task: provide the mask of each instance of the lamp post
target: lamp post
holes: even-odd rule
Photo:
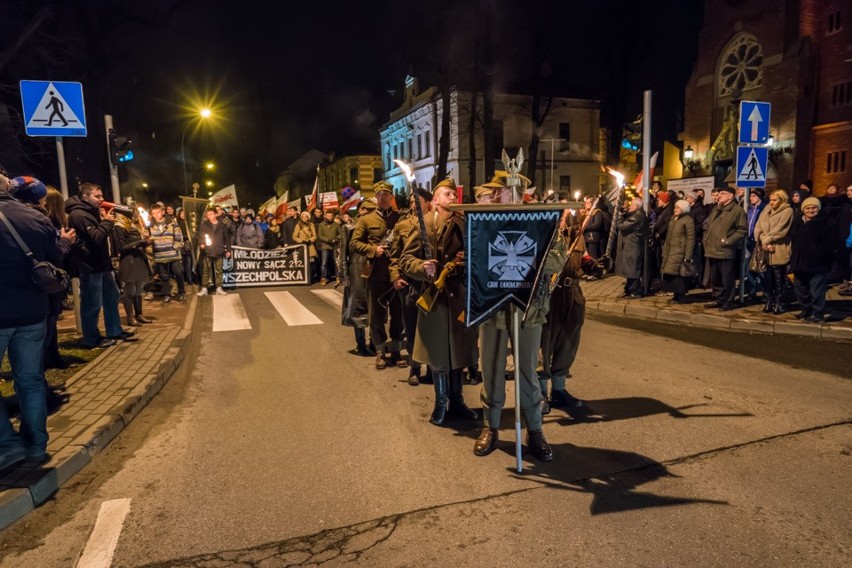
[[[184,187],[187,192],[189,189],[185,148],[185,137],[189,128],[193,123],[187,124],[182,133],[181,142],[181,148],[183,171]],[[212,111],[208,108],[201,108],[198,112],[198,117],[202,119],[207,119],[212,115]]]

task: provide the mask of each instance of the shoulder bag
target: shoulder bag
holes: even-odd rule
[[[7,217],[6,217],[0,209],[0,219],[7,227],[18,245],[33,264],[31,272],[31,278],[34,284],[42,291],[48,294],[52,294],[65,291],[70,286],[70,279],[67,272],[59,268],[47,261],[38,261],[34,256],[31,251]]]

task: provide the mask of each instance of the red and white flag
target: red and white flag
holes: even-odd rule
[[[276,198],[276,202],[274,206],[274,210],[273,213],[276,218],[281,218],[286,216],[288,205],[289,191],[285,191],[280,197]]]
[[[310,212],[317,207],[318,189],[318,176],[317,176],[313,185],[312,191],[310,195],[306,197],[306,210]]]
[[[636,195],[641,196],[643,195],[644,184],[643,175],[643,170],[640,170],[635,179],[634,184]],[[650,159],[650,179],[653,180],[655,167],[657,160],[659,152],[655,152]]]

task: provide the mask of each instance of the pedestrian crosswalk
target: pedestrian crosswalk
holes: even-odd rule
[[[213,308],[213,316],[212,331],[217,332],[229,331],[252,330],[252,325],[240,294],[233,292],[224,296],[212,296]],[[325,322],[315,313],[304,304],[291,291],[270,291],[263,294],[266,299],[277,314],[283,319],[287,326],[292,327],[311,325],[320,325]],[[327,322],[339,322],[339,311],[342,305],[343,297],[342,293],[334,289],[318,289],[310,291],[316,296],[335,309],[335,316],[331,317],[325,316]]]

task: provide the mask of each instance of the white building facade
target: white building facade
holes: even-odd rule
[[[600,113],[598,100],[553,97],[549,111],[539,129],[539,156],[534,183],[543,196],[549,189],[593,194],[597,192],[601,182]],[[419,92],[416,78],[408,76],[402,107],[391,113],[390,120],[380,130],[382,164],[386,180],[398,191],[404,191],[406,180],[394,160],[400,159],[412,165],[417,184],[431,189],[437,171],[443,103],[440,92],[435,87]],[[495,139],[498,157],[495,169],[504,169],[498,158],[503,147],[513,158],[520,147],[528,155],[533,132],[531,113],[533,97],[526,95],[496,94],[494,98],[493,108]],[[470,184],[470,159],[469,136],[471,94],[454,89],[450,95],[450,149],[447,167],[449,174],[467,191]],[[480,117],[475,124],[476,184],[484,183],[483,138]],[[481,118],[482,101],[480,96],[477,106]],[[542,96],[542,110],[548,100]]]

